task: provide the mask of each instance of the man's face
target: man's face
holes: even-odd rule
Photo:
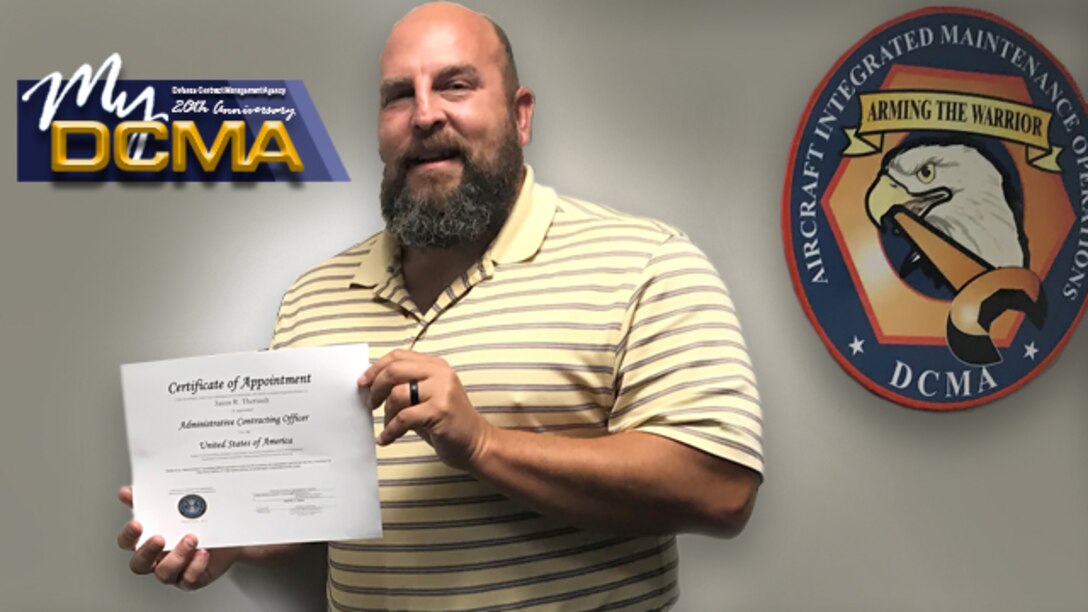
[[[394,29],[382,57],[381,109],[379,116],[379,153],[385,165],[382,188],[382,210],[388,228],[404,247],[447,247],[476,239],[503,221],[517,191],[522,163],[521,136],[503,78],[503,50],[489,23],[475,16],[434,18],[411,14]]]

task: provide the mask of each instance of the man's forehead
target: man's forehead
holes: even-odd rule
[[[451,65],[474,65],[483,69],[487,63],[497,61],[500,57],[501,44],[490,22],[482,16],[457,5],[431,4],[418,8],[410,13],[394,26],[381,56],[381,71],[383,79],[406,77],[420,70],[425,72]]]

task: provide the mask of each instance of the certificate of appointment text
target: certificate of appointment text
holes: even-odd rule
[[[381,537],[373,424],[356,382],[369,365],[367,347],[363,344],[209,356],[123,365],[121,369],[126,423],[133,473],[134,516],[144,527],[140,544],[153,535],[164,536],[168,550],[189,532],[197,535],[202,548]]]

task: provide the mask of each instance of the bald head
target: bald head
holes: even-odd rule
[[[394,25],[383,50],[381,62],[383,76],[389,74],[387,59],[393,51],[419,42],[420,37],[438,35],[454,39],[460,44],[471,44],[498,67],[503,79],[503,88],[509,98],[513,97],[520,84],[511,43],[502,28],[488,17],[458,4],[447,2],[431,2],[413,9]]]

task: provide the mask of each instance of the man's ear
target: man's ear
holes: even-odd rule
[[[531,131],[534,107],[535,107],[535,95],[528,87],[519,87],[516,91],[513,98],[513,109],[518,135],[518,139],[520,146],[524,147],[528,145],[531,139]]]

